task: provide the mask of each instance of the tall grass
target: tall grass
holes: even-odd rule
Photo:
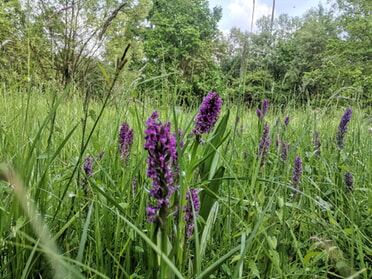
[[[204,145],[197,144],[194,137],[188,137],[193,128],[196,111],[167,105],[156,107],[150,102],[141,103],[125,97],[106,104],[91,99],[87,104],[81,97],[67,97],[52,88],[43,91],[31,86],[27,90],[2,88],[0,104],[0,159],[1,165],[0,198],[0,278],[7,278],[282,278],[370,278],[372,261],[372,173],[372,137],[368,115],[352,103],[353,114],[346,137],[345,145],[340,151],[334,143],[338,125],[345,108],[331,106],[315,110],[309,107],[297,108],[293,105],[279,109],[271,105],[265,119],[259,120],[254,110],[239,107],[236,119],[236,107],[224,105],[217,125],[211,133],[203,136]],[[185,223],[181,212],[178,218],[169,216],[167,246],[162,248],[154,231],[154,224],[146,221],[146,210],[149,200],[148,192],[152,182],[146,175],[147,153],[143,150],[145,123],[154,109],[160,111],[160,120],[170,120],[173,131],[179,128],[185,132],[178,140],[184,140],[184,147],[178,146],[180,156],[179,203],[181,209],[186,203],[185,193],[191,188],[199,189],[201,204],[200,214],[191,239],[185,240]],[[118,152],[118,134],[120,126],[125,120],[134,131],[134,142],[128,162],[123,163]],[[271,144],[264,165],[258,155],[258,147],[264,123],[270,127]],[[301,157],[303,170],[298,192],[293,189],[292,180],[295,156]],[[82,168],[85,156],[94,157],[93,176],[87,177]],[[286,161],[282,160],[281,149],[275,143],[277,138],[290,144]],[[354,187],[351,192],[346,190],[344,176],[347,171],[351,173]],[[313,133],[319,131],[321,146],[319,155],[315,150]],[[282,125],[285,116],[290,116],[289,125]],[[82,187],[82,179],[88,180],[87,189]],[[137,178],[137,187],[133,188],[133,178]]]

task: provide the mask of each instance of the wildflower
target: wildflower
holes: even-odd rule
[[[281,144],[282,144],[281,147],[281,159],[284,163],[287,159],[287,156],[289,148],[290,148],[290,143],[289,145],[286,141],[282,141]]]
[[[121,155],[121,161],[123,162],[127,160],[128,160],[130,153],[131,148],[133,144],[133,130],[129,128],[129,127],[128,123],[124,122],[123,122],[120,129],[118,140],[119,145],[118,150]]]
[[[196,139],[200,139],[201,135],[204,134],[209,133],[214,126],[220,113],[222,102],[222,98],[220,98],[216,92],[211,92],[203,99],[202,104],[199,109],[199,112],[196,118],[195,127],[190,135],[196,135]]]
[[[260,120],[262,120],[266,115],[268,111],[269,105],[269,103],[267,99],[265,99],[262,104],[262,105],[261,109],[257,109],[256,112],[257,115]]]
[[[259,109],[257,109],[256,112],[258,118],[261,119],[261,110]]]
[[[263,102],[262,107],[262,116],[265,117],[268,111],[269,105],[269,103],[267,99],[266,98]]]
[[[269,136],[270,131],[269,127],[265,124],[263,130],[262,137],[261,135],[260,141],[258,153],[258,157],[259,161],[261,158],[261,165],[262,167],[265,163],[265,159],[267,155],[270,145],[271,140],[270,135]]]
[[[286,116],[283,123],[284,123],[283,127],[284,127],[288,126],[290,118],[289,116]]]
[[[352,109],[349,107],[348,107],[345,112],[341,120],[338,128],[338,132],[336,138],[336,142],[339,149],[343,148],[344,144],[345,137],[348,130],[348,124],[351,119],[352,113]]]
[[[83,167],[84,173],[85,173],[87,177],[92,177],[93,173],[92,167],[94,159],[93,158],[93,157],[86,156],[85,159],[85,163]]]
[[[345,188],[347,192],[352,192],[354,187],[353,182],[353,180],[350,172],[346,172],[344,176]]]
[[[293,175],[291,180],[296,191],[295,190],[296,194],[299,190],[300,188],[300,181],[302,173],[302,162],[299,156],[296,156],[294,164]]]
[[[187,225],[186,238],[188,239],[191,237],[193,229],[195,225],[194,220],[198,215],[200,206],[200,202],[198,192],[198,190],[194,189],[189,189],[189,190],[186,194],[187,205],[183,207],[183,213],[185,213],[184,220],[186,221]]]
[[[169,200],[174,190],[174,176],[172,173],[176,166],[177,160],[176,141],[175,136],[170,134],[171,125],[169,121],[163,124],[159,119],[159,115],[157,111],[154,111],[146,123],[147,127],[145,133],[145,140],[144,149],[147,150],[149,155],[147,161],[148,165],[147,172],[148,177],[152,178],[152,184],[153,188],[149,190],[149,195],[156,200],[154,203],[150,203],[146,210],[148,219],[149,222],[153,222],[159,225],[164,225],[169,205]]]
[[[313,134],[314,139],[313,142],[315,150],[315,155],[316,153],[317,157],[319,157],[321,152],[320,150],[321,144],[319,137],[319,132],[315,130]]]
[[[94,161],[93,157],[86,156],[85,158],[85,162],[83,166],[83,170],[87,178],[88,177],[92,177],[93,173],[93,171],[92,166]],[[89,192],[89,190],[86,185],[87,185],[87,181],[85,177],[84,177],[81,182],[81,184],[86,194],[87,193]]]

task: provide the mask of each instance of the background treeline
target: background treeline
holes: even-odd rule
[[[249,105],[257,105],[264,97],[280,104],[293,100],[314,105],[322,105],[332,100],[343,103],[353,100],[367,106],[372,104],[371,94],[372,86],[372,2],[368,0],[334,0],[330,11],[319,5],[300,17],[292,17],[287,14],[267,16],[258,19],[253,33],[234,28],[227,33],[222,33],[217,26],[223,12],[220,6],[210,10],[208,0],[130,0],[123,2],[115,0],[93,0],[89,1],[67,0],[3,0],[0,4],[0,78],[2,87],[20,85],[27,81],[40,88],[64,88],[69,84],[73,84],[73,89],[81,93],[88,93],[98,98],[102,95],[110,79],[116,78],[115,89],[116,94],[141,100],[148,99],[167,102],[170,95],[177,96],[180,103],[192,104],[210,91],[218,91],[225,100],[238,101],[241,97]]]

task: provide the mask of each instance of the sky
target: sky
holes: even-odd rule
[[[225,32],[229,31],[233,27],[238,27],[243,30],[250,31],[251,27],[253,0],[209,0],[210,6],[212,8],[216,6],[220,6],[223,8],[223,12],[222,18],[219,23],[219,28]],[[289,14],[291,16],[301,16],[308,10],[313,7],[317,7],[320,2],[325,7],[327,7],[327,0],[275,0],[275,16],[285,13]],[[264,15],[271,15],[272,9],[272,0],[256,0],[255,7],[254,21]]]

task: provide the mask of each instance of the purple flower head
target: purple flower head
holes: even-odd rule
[[[260,119],[258,120],[263,120],[263,119],[266,115],[268,111],[269,107],[269,103],[267,99],[265,99],[262,104],[261,109],[257,109],[256,111],[257,117]]]
[[[270,131],[269,127],[265,124],[263,130],[262,137],[261,135],[260,142],[258,152],[258,157],[259,161],[261,158],[261,167],[265,164],[265,160],[269,149],[271,140],[270,135]]]
[[[183,207],[183,213],[185,213],[184,220],[185,220],[187,225],[186,238],[188,239],[191,237],[193,229],[195,225],[194,220],[198,215],[200,206],[200,202],[198,192],[198,190],[194,189],[189,189],[187,193],[186,194],[186,199],[187,203],[188,204]],[[191,193],[191,198],[190,196]]]
[[[338,132],[336,136],[336,142],[339,149],[343,148],[344,144],[345,137],[348,130],[348,124],[351,119],[352,113],[352,109],[349,107],[348,107],[345,112],[341,120],[338,128]]]
[[[319,157],[321,153],[320,149],[321,145],[321,143],[319,137],[319,132],[315,130],[313,135],[314,139],[313,140],[313,144],[315,149],[315,153],[317,157]]]
[[[281,159],[284,163],[287,159],[287,156],[289,148],[290,148],[290,143],[289,145],[286,141],[282,141],[281,144],[282,144],[281,147]]]
[[[222,104],[222,98],[220,98],[216,92],[211,92],[203,99],[202,104],[199,109],[199,112],[196,118],[195,127],[190,135],[196,135],[197,138],[200,139],[201,135],[209,133],[214,126],[219,116]]]
[[[88,177],[92,177],[93,173],[93,171],[92,166],[94,161],[93,157],[86,156],[85,158],[85,162],[83,166],[83,170],[87,178]],[[87,183],[87,181],[85,177],[84,177],[81,182],[81,184],[83,187],[86,193],[89,191],[86,187]]]
[[[94,161],[93,157],[86,156],[85,158],[85,162],[83,167],[84,173],[85,173],[87,177],[92,177],[93,173],[92,166]]]
[[[284,127],[288,126],[290,119],[289,115],[288,117],[287,115],[284,120],[284,124],[283,127]]]
[[[294,163],[293,175],[291,180],[294,188],[296,189],[296,193],[299,191],[300,187],[300,183],[302,172],[302,162],[300,157],[298,156],[296,156]]]
[[[120,129],[119,134],[118,141],[119,145],[118,149],[121,155],[121,161],[124,162],[128,160],[130,153],[131,148],[133,144],[133,131],[126,122],[123,122]]]
[[[262,107],[262,112],[261,110],[262,114],[262,118],[265,117],[268,111],[269,107],[269,103],[267,99],[266,98],[263,102]]]
[[[352,176],[350,172],[346,172],[344,176],[345,188],[347,192],[352,192],[354,187],[353,180]]]
[[[146,123],[147,127],[145,133],[145,140],[144,149],[148,151],[148,157],[147,161],[148,165],[147,172],[147,176],[152,179],[152,184],[153,188],[149,190],[149,195],[156,200],[154,203],[150,203],[148,208],[146,210],[148,218],[148,221],[156,223],[161,225],[165,223],[165,219],[167,216],[167,212],[169,205],[169,200],[174,190],[174,170],[178,170],[177,161],[177,145],[176,136],[170,134],[171,125],[168,121],[163,124],[159,119],[159,115],[157,111],[154,111]]]
[[[257,109],[256,112],[258,118],[261,119],[261,110],[259,109]]]

